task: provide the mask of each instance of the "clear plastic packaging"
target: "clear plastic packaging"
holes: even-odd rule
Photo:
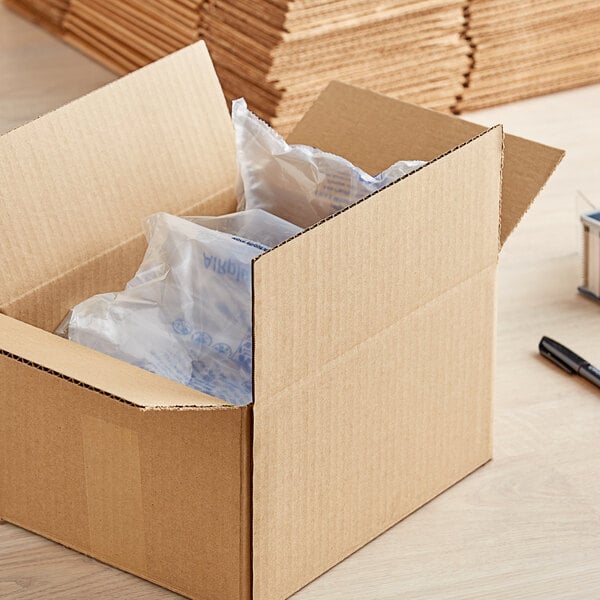
[[[271,248],[279,244],[302,231],[301,228],[263,210],[259,209],[251,209],[219,216],[201,216],[183,217],[200,226],[219,231],[257,242]]]
[[[270,248],[266,244],[202,226],[189,220],[162,213],[147,218],[145,225],[148,248],[139,270],[123,292],[96,295],[73,308],[67,331],[69,339],[164,376],[237,405],[246,405],[252,400],[251,260]],[[210,223],[234,231],[236,222],[242,232],[267,226],[271,229],[259,238],[281,241],[300,230],[274,217],[257,213],[215,218]],[[199,222],[206,218],[191,218]]]
[[[237,405],[247,405],[252,399],[252,331],[251,260],[311,225],[421,166],[421,161],[398,162],[376,177],[372,177],[342,158],[307,146],[289,145],[275,132],[247,109],[245,101],[236,100],[233,107],[239,168],[237,191],[241,212],[217,217],[177,217],[163,213],[149,217],[145,224],[148,247],[141,266],[122,292],[97,295],[75,306],[56,332],[72,340]]]
[[[341,157],[305,145],[290,145],[269,126],[248,110],[245,100],[239,99],[232,103],[232,116],[235,132],[239,173],[237,184],[238,209],[262,209],[298,226],[305,228],[393,182],[423,165],[424,161],[401,161],[394,164],[377,176],[372,176]]]

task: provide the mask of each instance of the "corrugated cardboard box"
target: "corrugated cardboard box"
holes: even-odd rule
[[[71,306],[95,293],[120,289],[135,271],[144,250],[140,220],[158,210],[182,214],[219,214],[234,210],[235,150],[227,106],[203,43],[181,51],[0,138],[0,201],[2,208],[0,303],[0,517],[192,598],[274,600],[289,595],[490,459],[495,330],[495,278],[498,250],[562,156],[562,152],[507,135],[503,170],[503,134],[500,126],[489,129],[340,84],[330,85],[292,135],[291,141],[309,143],[340,154],[374,174],[398,159],[428,159],[428,165],[256,259],[253,265],[254,323],[254,404],[238,408],[51,334]]]

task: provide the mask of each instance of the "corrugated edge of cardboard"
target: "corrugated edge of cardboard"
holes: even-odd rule
[[[237,408],[236,406],[135,366],[75,343],[2,314],[0,314],[0,328],[2,332],[2,346],[0,353],[13,359],[85,388],[95,391],[123,403],[143,409],[168,409],[172,410],[191,409],[218,409]]]

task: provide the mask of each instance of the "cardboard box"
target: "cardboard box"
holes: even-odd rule
[[[398,159],[425,159],[431,163],[256,259],[253,265],[254,403],[241,409],[51,334],[71,306],[97,292],[120,289],[136,270],[144,250],[140,220],[158,210],[181,214],[220,214],[234,210],[235,150],[229,113],[204,44],[189,47],[0,138],[0,200],[2,207],[0,302],[0,517],[191,598],[271,600],[288,596],[490,459],[495,331],[495,280],[498,251],[562,156],[561,151],[503,134],[500,125],[489,129],[345,85],[332,83],[290,137],[340,154],[374,174]]]

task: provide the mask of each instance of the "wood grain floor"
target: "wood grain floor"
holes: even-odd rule
[[[500,259],[494,460],[296,594],[294,600],[361,600],[600,599],[600,391],[575,378],[571,378],[537,356],[537,342],[543,334],[554,336],[600,366],[600,305],[578,296],[580,235],[578,213],[585,207],[576,200],[578,190],[600,206],[600,86],[594,86],[474,113],[468,117],[485,124],[504,123],[508,131],[567,149],[568,155],[504,249]],[[113,79],[112,74],[1,8],[0,13],[0,131],[5,131]],[[140,599],[177,598],[173,594],[6,523],[0,527],[0,597],[18,600],[49,599]]]

